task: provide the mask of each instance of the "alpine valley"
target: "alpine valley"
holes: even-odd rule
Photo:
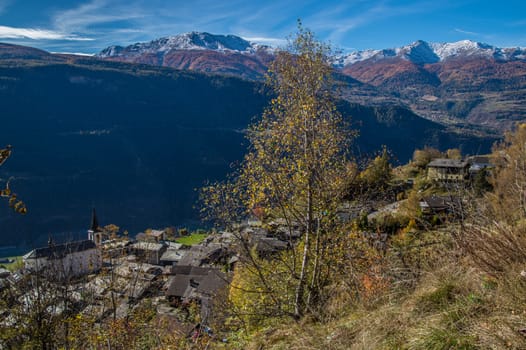
[[[194,32],[124,47],[111,46],[92,57],[50,53],[29,47],[0,44],[0,90],[1,118],[0,139],[3,145],[13,144],[13,155],[1,169],[0,175],[27,204],[28,214],[22,217],[10,212],[6,205],[1,209],[0,230],[3,244],[40,245],[50,235],[84,233],[88,226],[92,207],[96,207],[101,224],[114,223],[134,233],[147,228],[190,225],[198,219],[195,190],[206,182],[225,178],[232,163],[241,160],[246,148],[244,130],[251,121],[260,116],[268,101],[262,82],[276,49],[251,43],[239,37]],[[352,128],[360,131],[352,150],[358,156],[371,155],[385,144],[402,163],[411,158],[414,149],[430,146],[442,149],[457,147],[465,154],[486,153],[497,139],[516,122],[526,120],[526,49],[499,48],[469,41],[438,45],[419,41],[401,48],[358,52],[338,56],[334,62],[340,97],[339,108]]]
[[[370,106],[389,104],[402,105],[422,117],[445,124],[499,132],[509,129],[516,121],[524,120],[526,114],[525,98],[526,94],[526,48],[500,48],[485,44],[466,40],[453,43],[429,43],[420,40],[403,47],[390,49],[361,51],[337,56],[334,63],[343,75],[355,80],[345,80],[344,97],[350,101]],[[251,43],[235,36],[226,36],[192,32],[177,36],[162,38],[146,43],[140,43],[125,47],[116,46],[108,47],[99,53],[98,57],[107,60],[150,64],[197,71],[229,74],[256,80],[262,79],[274,51],[272,48]]]

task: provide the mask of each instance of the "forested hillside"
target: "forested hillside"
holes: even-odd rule
[[[96,207],[103,222],[118,224],[132,233],[150,227],[190,225],[199,217],[193,206],[197,197],[195,190],[209,180],[223,179],[232,163],[240,160],[245,150],[244,130],[251,121],[259,117],[268,100],[260,84],[231,77],[194,73],[167,68],[112,62],[104,62],[91,58],[49,54],[43,51],[4,44],[0,58],[0,96],[2,125],[0,138],[4,144],[13,145],[13,155],[2,169],[2,178],[9,178],[27,204],[28,214],[22,219],[5,210],[0,222],[4,244],[30,243],[38,236],[43,244],[50,235],[84,233],[88,224],[91,208]],[[488,150],[493,140],[450,132],[445,127],[423,119],[402,107],[367,107],[341,102],[340,106],[343,116],[360,135],[351,146],[357,157],[371,155],[385,144],[402,163],[410,158],[414,148],[428,145],[442,148],[461,147],[465,153],[479,153]]]

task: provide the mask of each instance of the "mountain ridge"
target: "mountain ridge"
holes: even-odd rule
[[[422,40],[418,40],[410,44],[401,47],[377,50],[370,50],[356,51],[339,57],[339,66],[344,67],[359,62],[367,60],[378,60],[391,57],[398,57],[412,62],[418,64],[431,64],[445,61],[450,59],[469,58],[477,57],[505,61],[522,60],[526,60],[526,48],[516,47],[509,47],[503,48],[494,46],[484,43],[468,40],[464,40],[453,42],[430,43]]]
[[[255,44],[234,35],[215,35],[204,32],[192,32],[184,34],[159,38],[149,42],[137,43],[125,47],[121,46],[111,46],[104,49],[94,57],[106,60],[164,66],[179,69],[195,70],[202,72],[232,75],[252,80],[261,80],[265,74],[272,57],[274,50],[268,46]]]
[[[117,45],[107,47],[95,56],[102,58],[123,55],[127,53],[162,53],[174,50],[210,50],[224,52],[254,53],[258,50],[271,49],[268,46],[255,44],[235,35],[220,35],[194,31],[178,35],[163,37],[147,42],[139,42],[125,47]]]
[[[501,60],[526,60],[526,48],[518,47],[499,47],[484,43],[468,40],[463,40],[455,42],[428,42],[421,39],[414,42],[397,48],[375,49],[355,51],[340,55],[336,58],[335,65],[341,67],[368,59],[379,59],[391,57],[400,57],[419,64],[434,63],[453,58],[476,56]],[[113,45],[106,48],[95,55],[100,58],[121,57],[132,55],[159,53],[165,53],[170,51],[189,50],[207,50],[221,52],[233,52],[251,55],[257,54],[258,51],[265,51],[271,55],[276,49],[266,45],[261,45],[232,34],[226,35],[195,31],[178,35],[162,37],[148,42],[141,42],[126,46]]]

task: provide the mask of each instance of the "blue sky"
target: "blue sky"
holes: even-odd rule
[[[468,39],[505,47],[514,46],[526,47],[526,0],[479,1],[467,0],[324,0],[229,0],[63,0],[0,0],[0,41],[32,46],[55,52],[95,53],[110,45],[124,45],[192,31],[204,31],[216,34],[235,34],[256,42],[278,45],[282,45],[285,38],[294,32],[297,18],[301,18],[304,26],[314,31],[319,39],[330,42],[335,48],[346,51],[387,48],[405,45],[420,39],[432,42],[449,42]]]

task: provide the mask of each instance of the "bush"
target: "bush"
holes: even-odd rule
[[[459,239],[462,247],[470,256],[475,264],[481,269],[487,273],[494,276],[498,276],[508,270],[511,265],[518,264],[526,264],[526,232],[519,227],[515,227],[502,223],[498,223],[494,222],[486,225],[476,224],[465,225],[464,231],[462,235]]]

